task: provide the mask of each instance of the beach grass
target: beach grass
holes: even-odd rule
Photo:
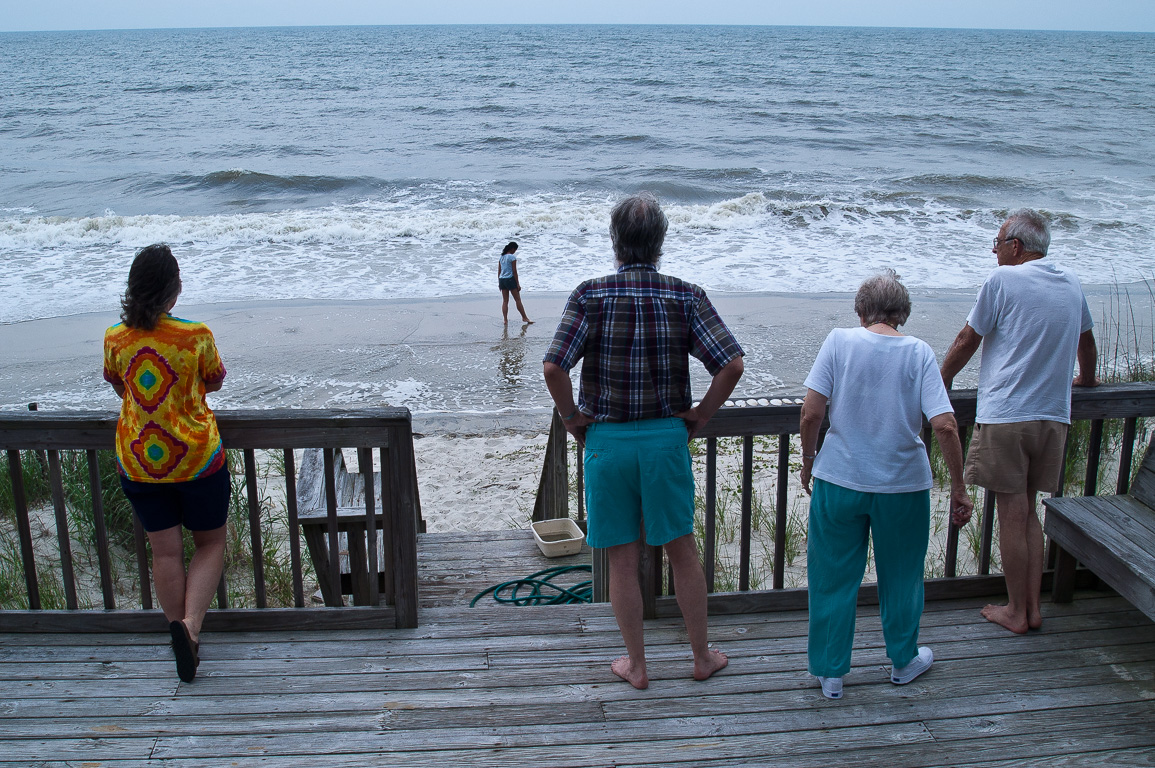
[[[284,503],[269,491],[279,482],[283,483],[284,459],[280,451],[260,453],[256,459],[258,490],[256,503],[259,511],[261,554],[267,605],[271,607],[291,607],[294,603],[291,559],[289,554],[288,513]],[[226,454],[230,473],[233,477],[226,531],[225,579],[230,608],[256,608],[256,589],[249,506],[246,487],[243,450],[228,450]],[[305,556],[302,560],[304,582],[307,586],[316,584],[311,559]],[[186,557],[191,557],[191,537],[186,535]]]

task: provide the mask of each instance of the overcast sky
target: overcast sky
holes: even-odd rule
[[[0,31],[251,26],[525,23],[646,23],[928,27],[1087,30],[1155,32],[1155,0],[816,0],[575,0],[265,0],[186,0],[180,3],[163,0],[0,0]]]

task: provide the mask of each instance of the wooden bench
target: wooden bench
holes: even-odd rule
[[[1073,597],[1076,562],[1080,562],[1150,618],[1155,619],[1155,434],[1128,495],[1044,498],[1046,510],[1045,531],[1059,547],[1053,579],[1052,595],[1054,602],[1069,602]]]
[[[380,487],[379,455],[372,456],[374,466],[361,467],[356,450],[344,449],[333,452],[333,499],[336,503],[337,565],[333,564],[330,548],[323,450],[309,448],[303,455],[297,481],[298,517],[325,606],[343,605],[342,595],[352,595],[354,606],[371,605],[373,591],[370,585],[367,516],[365,505],[367,483],[375,489]],[[374,495],[375,529],[383,535],[376,536],[377,590],[384,593],[390,592],[391,551],[385,545],[385,522],[380,494]],[[417,490],[415,462],[410,458],[412,493],[417,533],[425,533]]]

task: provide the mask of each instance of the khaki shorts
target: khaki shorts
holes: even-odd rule
[[[1068,425],[1056,421],[1038,420],[1025,422],[994,424],[976,424],[974,429],[967,456],[964,477],[968,484],[981,486],[997,493],[1025,493],[1031,489],[1046,493],[1058,493]]]

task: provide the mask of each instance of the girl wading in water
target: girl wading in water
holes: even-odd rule
[[[183,682],[193,681],[199,663],[199,632],[223,571],[230,479],[217,424],[204,396],[221,388],[226,373],[210,330],[203,324],[173,317],[170,313],[182,289],[178,264],[167,245],[152,245],[139,251],[132,264],[122,305],[122,322],[105,331],[103,376],[123,400],[117,424],[116,447],[121,485],[148,536],[153,554],[153,577],[157,596],[169,624],[178,675]],[[182,526],[190,531],[196,549],[185,572]]]
[[[508,325],[508,313],[509,297],[512,292],[516,307],[520,314],[524,323],[529,324],[533,323],[526,313],[520,295],[520,287],[516,264],[518,244],[511,241],[505,246],[499,259],[498,271],[499,285],[503,298],[502,305],[503,320]]]

